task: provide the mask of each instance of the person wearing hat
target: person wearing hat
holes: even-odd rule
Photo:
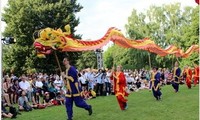
[[[73,102],[75,102],[75,105],[78,107],[83,108],[88,111],[89,115],[92,115],[92,106],[87,104],[83,99],[81,96],[82,95],[81,93],[82,91],[78,81],[78,77],[77,75],[78,73],[75,67],[70,65],[69,59],[68,58],[64,58],[63,61],[64,66],[65,64],[66,71],[61,73],[63,79],[67,89],[66,91],[65,98],[65,104],[68,117],[68,120],[72,120],[73,114]]]

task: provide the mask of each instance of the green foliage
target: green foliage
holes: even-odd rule
[[[103,55],[104,67],[107,68],[112,68],[112,67],[114,64],[114,57],[113,53],[114,49],[114,45],[113,47],[109,47],[106,52],[105,51]]]
[[[97,68],[97,59],[96,55],[94,51],[86,51],[88,52],[84,51],[86,52],[82,52],[82,54],[80,55],[78,60],[77,61],[76,65],[79,70],[81,70],[87,68]]]
[[[181,9],[181,3],[171,4],[167,5],[163,4],[162,6],[151,6],[148,10],[138,14],[137,10],[133,9],[132,14],[128,18],[128,22],[125,26],[127,32],[127,36],[132,39],[138,39],[149,38],[155,41],[155,43],[164,49],[170,45],[174,45],[184,50],[184,53],[192,44],[198,44],[199,30],[199,11],[198,6],[193,8],[191,7],[186,7],[183,9]],[[117,48],[116,50],[113,45],[109,50],[104,53],[106,54],[104,57],[106,66],[110,66],[111,61],[117,61],[117,64],[122,64],[123,66],[127,66],[127,68],[135,68],[139,69],[144,67],[149,68],[151,63],[151,66],[165,67],[172,68],[174,64],[174,62],[178,60],[183,67],[187,63],[194,63],[192,62],[198,63],[198,54],[193,54],[188,58],[184,59],[180,58],[175,58],[174,55],[169,55],[165,57],[161,57],[151,53],[149,55],[146,51],[131,49],[126,50]],[[108,58],[109,54],[118,54],[114,56]]]
[[[4,50],[3,59],[4,64],[3,68],[8,69],[13,68],[15,73],[19,74],[24,73],[28,71],[35,68],[39,73],[39,71],[50,72],[55,72],[58,67],[54,54],[48,55],[46,59],[41,59],[36,57],[35,51],[33,47],[33,34],[34,32],[47,27],[55,28],[55,29],[59,28],[63,29],[66,24],[70,24],[71,28],[71,31],[74,36],[81,36],[79,35],[74,35],[75,28],[79,23],[79,19],[75,17],[75,13],[79,12],[82,8],[82,6],[76,3],[76,0],[72,1],[68,0],[8,0],[8,8],[5,8],[5,13],[2,14],[3,18],[7,25],[3,34],[5,36],[13,36],[16,40],[16,45],[8,45],[11,47],[5,51]],[[61,63],[63,56],[68,56],[72,61],[73,64],[80,53],[66,53],[56,52]]]
[[[112,96],[98,97],[95,99],[87,100],[86,102],[91,105],[92,105],[93,109],[93,114],[89,117],[87,111],[79,108],[74,105],[73,110],[73,120],[81,120],[79,119],[87,120],[119,120],[199,120],[199,86],[193,87],[189,91],[186,85],[180,85],[180,93],[174,93],[173,89],[171,85],[162,87],[162,93],[163,93],[161,101],[156,101],[154,98],[152,93],[147,90],[142,90],[138,92],[134,92],[129,95],[128,100],[128,109],[124,111],[121,111],[115,96],[113,94]],[[26,119],[33,120],[66,120],[66,112],[64,104],[63,106],[58,106],[48,107],[44,109],[36,110],[29,112],[22,112],[22,115],[18,116],[17,120],[28,120]]]

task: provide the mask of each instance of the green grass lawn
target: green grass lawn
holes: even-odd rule
[[[88,116],[88,112],[85,110],[74,106],[73,120],[199,120],[199,86],[195,87],[192,87],[192,89],[187,89],[186,85],[180,85],[180,93],[175,93],[170,85],[162,87],[162,91],[163,95],[161,101],[156,101],[153,96],[152,93],[147,90],[142,90],[138,92],[134,92],[129,95],[128,100],[128,109],[125,111],[121,111],[117,103],[116,97],[114,95],[95,98],[97,99],[87,100],[87,103],[92,105],[93,109],[93,113],[92,116]],[[22,115],[17,116],[17,120],[66,120],[66,113],[65,106],[55,106],[44,109],[36,110],[29,112],[22,112]]]

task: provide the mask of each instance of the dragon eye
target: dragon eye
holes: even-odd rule
[[[33,33],[33,38],[36,39],[40,37],[39,31],[37,31]]]

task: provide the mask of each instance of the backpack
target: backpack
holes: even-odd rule
[[[15,107],[11,106],[9,107],[9,111],[12,115],[13,114],[14,117],[16,117],[18,113]]]
[[[25,101],[24,102],[23,106],[24,110],[28,112],[28,111],[32,111],[32,107],[28,105],[27,104]]]

